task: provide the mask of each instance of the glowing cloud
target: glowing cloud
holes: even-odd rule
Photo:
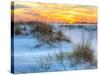
[[[14,6],[15,8],[11,10],[14,11],[14,16],[15,14],[14,21],[38,21],[55,22],[74,23],[97,23],[97,8],[94,6],[77,5],[61,4],[57,4],[45,3],[41,3],[37,2],[39,3],[29,2],[14,2]]]

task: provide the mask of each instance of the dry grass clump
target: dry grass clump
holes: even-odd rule
[[[50,55],[46,55],[48,56],[38,56],[36,59],[37,64],[39,65],[42,70],[46,70],[50,69],[51,64],[52,66],[52,61],[51,63],[52,59]]]
[[[20,27],[18,25],[15,29],[15,35],[19,35],[22,34],[22,31]]]
[[[41,46],[45,44],[48,44],[50,46],[55,46],[53,45],[61,42],[63,41],[70,42],[71,42],[70,38],[69,37],[65,37],[65,35],[60,31],[55,32],[53,28],[54,27],[50,25],[45,23],[37,22],[33,24],[33,26],[32,33],[34,37],[36,37],[41,44],[42,45],[38,45]]]
[[[73,51],[69,57],[70,57],[71,63],[73,65],[85,63],[91,63],[91,64],[95,61],[95,57],[92,49],[91,48],[91,44],[88,42],[84,42],[80,43],[76,46],[74,51]]]

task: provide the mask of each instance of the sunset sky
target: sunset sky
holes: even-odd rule
[[[44,3],[26,2],[14,2],[14,9],[10,10],[13,12],[14,10],[14,20],[15,22],[24,21],[33,21],[48,22],[54,22],[69,23],[80,23],[84,22],[89,23],[97,23],[97,8],[94,6],[88,6],[80,5],[64,4],[58,4]]]

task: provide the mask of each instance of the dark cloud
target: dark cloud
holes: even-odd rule
[[[24,8],[30,8],[30,7],[25,5],[21,5],[17,4],[18,5],[11,4],[11,9],[15,9]]]

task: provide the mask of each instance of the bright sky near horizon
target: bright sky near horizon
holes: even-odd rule
[[[72,23],[80,23],[84,22],[89,23],[97,23],[97,7],[93,6],[78,5],[68,4],[62,4],[48,3],[32,2],[14,2],[14,9],[12,9],[12,11],[14,10],[14,21],[37,21],[46,22],[44,21],[49,22],[57,22]]]

